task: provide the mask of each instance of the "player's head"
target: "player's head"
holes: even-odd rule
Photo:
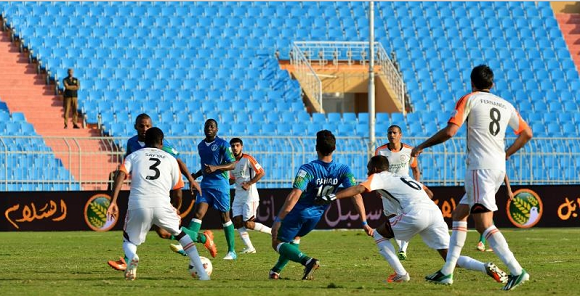
[[[493,87],[494,75],[492,70],[486,65],[481,65],[474,67],[471,73],[471,82],[473,91],[480,90],[488,90]]]
[[[145,141],[145,135],[146,131],[152,127],[152,121],[149,115],[142,113],[136,117],[135,123],[134,127],[138,134],[138,139],[141,141]]]
[[[218,130],[218,124],[216,120],[214,119],[208,119],[205,121],[204,128],[204,132],[206,136],[206,138],[211,138],[211,139],[215,138],[216,135]]]
[[[330,131],[326,130],[322,130],[318,132],[317,131],[316,147],[316,151],[317,151],[323,156],[327,156],[332,154],[336,147],[336,141],[335,137]]]
[[[399,143],[400,143],[402,137],[402,133],[401,128],[397,125],[392,125],[388,127],[387,133],[388,139],[390,144]]]
[[[146,147],[150,147],[161,148],[162,146],[164,135],[160,128],[154,127],[150,128],[146,131],[145,141]]]
[[[368,172],[367,175],[371,175],[375,173],[379,173],[383,171],[387,171],[389,168],[389,163],[388,158],[382,155],[377,155],[372,157],[369,161],[367,165]]]
[[[232,152],[237,159],[242,153],[243,147],[243,141],[239,138],[232,138],[229,143],[230,143],[231,148]]]

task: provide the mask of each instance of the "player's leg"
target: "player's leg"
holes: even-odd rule
[[[437,283],[448,284],[452,283],[453,274],[457,261],[460,256],[462,248],[465,242],[467,234],[467,218],[469,215],[469,206],[465,204],[460,203],[453,212],[452,233],[450,239],[448,250],[445,263],[441,270],[434,273],[426,277],[427,280]]]
[[[305,266],[304,273],[302,279],[305,280],[312,280],[313,272],[320,267],[320,261],[317,259],[309,256],[304,252],[299,249],[299,245],[290,243],[296,237],[303,237],[315,228],[321,217],[322,216],[302,216],[298,213],[293,215],[291,211],[285,218],[279,231],[278,238],[278,243],[275,249],[277,250],[279,254],[285,257],[289,260],[299,263]]]
[[[237,229],[239,235],[241,239],[245,246],[241,253],[255,253],[255,249],[252,244],[249,234],[245,226],[244,219],[244,208],[247,202],[241,198],[236,197],[232,204],[232,212],[234,228]]]
[[[257,209],[259,205],[259,201],[253,201],[248,204],[248,207],[246,215],[246,216],[250,218],[245,219],[245,226],[246,228],[268,234],[271,234],[271,228],[259,222],[256,222],[255,219],[257,211]]]
[[[406,241],[400,240],[396,240],[397,243],[399,247],[398,258],[401,260],[405,260],[407,259],[407,255],[406,252],[408,246],[408,242]]]
[[[178,240],[183,250],[190,259],[190,263],[195,269],[200,280],[208,280],[210,279],[205,270],[194,242],[191,237],[184,232],[179,226],[181,219],[175,208],[167,206],[169,207],[154,208],[154,214],[153,223],[160,228],[174,236],[176,240]]]
[[[221,219],[228,248],[228,252],[224,258],[224,259],[229,260],[233,260],[237,259],[237,255],[235,251],[235,231],[234,226],[230,218],[229,209],[228,211],[219,213]]]
[[[153,215],[152,209],[148,208],[143,208],[139,209],[134,209],[128,210],[123,235],[123,248],[127,262],[127,267],[124,274],[126,280],[133,280],[136,278],[137,270],[139,263],[139,257],[137,254],[137,246],[145,242],[146,236],[152,225]]]
[[[282,255],[280,255],[278,261],[270,271],[269,276],[270,279],[279,279],[280,272],[281,272],[288,263],[289,259]],[[296,236],[293,241],[289,243],[294,245],[299,249],[300,240],[300,236]]]
[[[493,212],[487,212],[485,213],[473,214],[476,227],[480,232],[483,228],[482,234],[487,238],[490,246],[502,262],[507,266],[511,273],[508,278],[506,284],[503,289],[506,290],[510,290],[529,279],[529,274],[521,266],[511,251],[505,238],[501,232],[496,227],[493,223]]]
[[[373,238],[381,256],[387,261],[390,266],[394,269],[395,273],[391,275],[387,278],[387,282],[405,282],[410,280],[409,274],[405,269],[399,260],[397,254],[393,245],[390,241],[391,238],[394,238],[394,234],[391,225],[389,221],[380,226],[376,230],[373,234]]]
[[[510,290],[529,279],[529,275],[521,266],[509,248],[508,244],[502,233],[496,227],[493,222],[493,212],[498,210],[495,200],[495,195],[504,181],[505,172],[497,170],[479,170],[477,175],[481,181],[478,185],[481,198],[481,207],[474,206],[472,211],[476,228],[479,232],[485,236],[490,246],[503,263],[507,266],[511,274],[506,285],[504,286],[504,290]]]
[[[439,210],[430,212],[431,220],[430,225],[424,230],[419,233],[427,246],[438,251],[443,260],[446,260],[450,238],[447,225],[444,220]],[[459,256],[457,263],[458,267],[481,272],[491,277],[498,282],[503,282],[507,281],[507,274],[500,269],[492,262],[484,263],[482,262],[467,256]],[[449,285],[452,281],[452,276],[448,278]]]
[[[238,257],[235,252],[235,229],[230,217],[230,194],[229,189],[207,189],[206,191],[209,199],[213,199],[213,206],[216,210],[220,212],[220,217],[224,231],[226,241],[228,248],[228,252],[224,258],[224,259],[229,260],[234,260]]]

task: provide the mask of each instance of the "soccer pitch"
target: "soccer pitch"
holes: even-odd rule
[[[150,232],[147,241],[137,250],[141,260],[136,281],[127,282],[121,272],[113,270],[105,263],[122,255],[121,232],[0,232],[0,295],[181,295],[185,294],[206,295],[449,295],[479,295],[491,293],[507,293],[519,295],[574,295],[580,290],[580,262],[579,258],[580,228],[545,228],[528,230],[506,229],[502,230],[515,256],[531,276],[530,281],[512,291],[500,291],[501,285],[482,273],[457,269],[454,275],[454,285],[440,286],[425,282],[424,276],[439,269],[444,262],[435,251],[428,249],[418,236],[410,242],[407,260],[403,262],[411,277],[411,282],[388,284],[384,282],[392,270],[379,254],[373,240],[361,231],[314,231],[301,240],[301,251],[321,260],[321,268],[317,270],[313,281],[301,281],[302,265],[290,262],[277,281],[268,279],[268,271],[278,258],[270,246],[270,236],[251,231],[251,237],[258,252],[254,254],[238,254],[238,261],[223,261],[225,241],[222,231],[214,231],[219,253],[212,261],[214,269],[211,282],[203,282],[191,278],[187,271],[188,259],[169,251],[169,241],[158,238],[154,232]],[[478,233],[469,232],[463,253],[484,262],[492,261],[506,271],[505,267],[493,253],[475,251]],[[204,247],[198,245],[201,256],[210,257]],[[242,249],[240,240],[236,237],[237,251]]]

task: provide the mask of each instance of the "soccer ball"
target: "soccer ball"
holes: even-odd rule
[[[201,261],[208,276],[212,274],[213,268],[213,266],[211,262],[208,258],[201,256],[200,257]],[[192,276],[197,277],[198,277],[196,270],[192,265],[189,265],[189,270]]]

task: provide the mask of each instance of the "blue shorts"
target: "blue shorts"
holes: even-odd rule
[[[196,199],[196,203],[206,203],[210,206],[222,213],[229,212],[231,207],[230,202],[230,191],[228,187],[228,189],[206,188],[202,188],[202,195],[198,195]]]
[[[289,242],[293,241],[296,236],[303,237],[314,229],[318,223],[322,216],[323,215],[316,215],[306,214],[303,212],[293,212],[291,211],[284,219],[281,224],[278,234],[277,239],[283,242]]]

